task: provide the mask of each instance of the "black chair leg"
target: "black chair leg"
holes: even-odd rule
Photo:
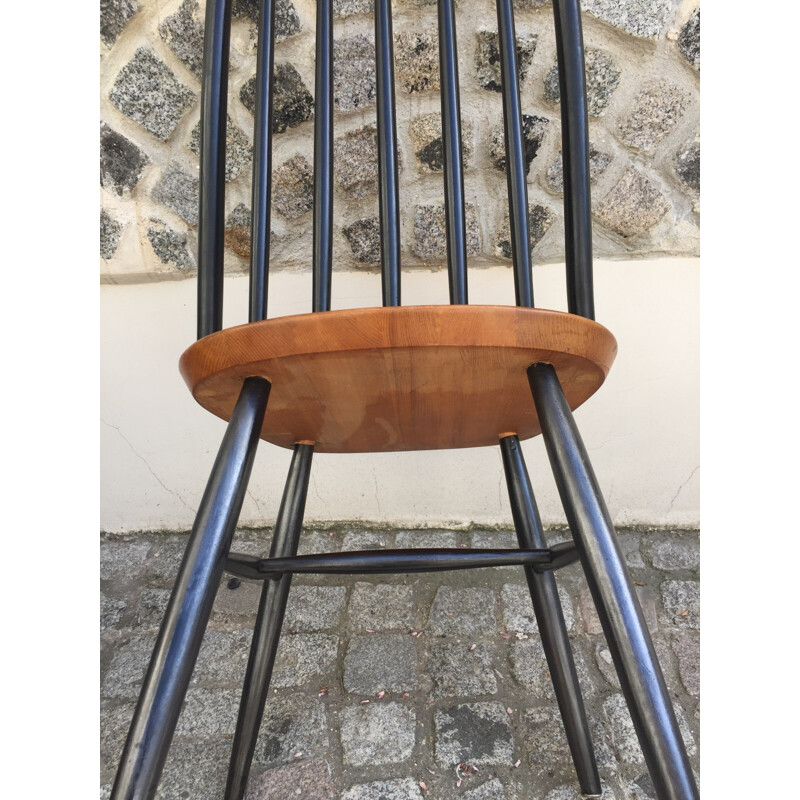
[[[246,790],[249,773],[266,702],[292,577],[292,573],[283,573],[278,578],[265,580],[262,591],[246,673],[230,764],[225,795],[226,800],[241,800]],[[296,556],[301,532],[308,487],[311,463],[314,446],[309,444],[297,444],[295,448],[274,532],[270,553],[271,558]]]
[[[684,745],[657,658],[605,504],[578,431],[554,369],[550,364],[538,363],[528,368],[528,375],[547,450],[563,505],[578,548],[581,560],[640,744],[659,800],[696,800],[699,796]]]
[[[582,793],[587,797],[600,797],[602,790],[585,710],[556,584],[555,575],[551,572],[535,572],[533,567],[524,567],[542,642]],[[546,548],[545,539],[529,476],[524,461],[518,436],[513,435],[501,438],[500,443],[512,512],[520,548]]]
[[[161,627],[126,742],[112,792],[112,800],[147,800],[155,794],[208,621],[243,501],[259,438],[270,389],[270,383],[261,378],[250,378],[245,381],[211,473]]]

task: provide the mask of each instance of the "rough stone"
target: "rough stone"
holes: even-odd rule
[[[151,224],[147,230],[147,235],[154,252],[162,263],[174,266],[183,271],[196,268],[196,257],[188,250],[188,234],[174,230],[161,220],[151,220]]]
[[[302,632],[317,632],[339,626],[346,601],[346,586],[308,586],[294,585],[290,592],[284,619],[284,627],[288,630]]]
[[[270,696],[266,704],[264,715],[259,733],[255,757],[260,764],[269,767],[295,761],[299,752],[306,758],[323,756],[329,745],[326,707],[317,699],[311,699],[298,694]]]
[[[700,71],[700,9],[697,8],[681,29],[678,39],[678,47],[687,60],[696,70]]]
[[[245,204],[238,204],[230,213],[225,224],[225,245],[239,256],[245,259],[249,259],[251,250],[251,223],[252,217],[250,209]]]
[[[438,635],[461,635],[474,636],[495,632],[497,628],[495,612],[496,595],[491,589],[481,588],[465,588],[449,586],[441,586],[437,591],[431,608],[428,628],[431,633]]]
[[[391,545],[390,535],[383,532],[357,531],[352,531],[345,534],[342,544],[342,551],[350,551],[382,549]]]
[[[421,791],[418,783],[411,778],[383,781],[378,781],[365,784],[354,785],[345,791],[341,796],[341,800],[418,800],[424,796]]]
[[[524,743],[523,751],[527,754],[530,765],[537,777],[544,775],[568,780],[572,778],[573,768],[569,749],[558,709],[551,705],[527,710],[520,715],[520,721]],[[593,736],[593,742],[596,746],[597,739]]]
[[[386,764],[398,764],[411,756],[415,745],[415,731],[416,721],[414,711],[398,703],[376,702],[364,705],[350,706],[343,709],[341,717],[341,741],[345,763],[356,767]]]
[[[275,36],[276,42],[280,42],[298,33],[301,29],[300,19],[291,0],[276,0],[275,7]],[[232,17],[237,17],[247,13],[254,22],[258,21],[259,0],[233,0],[232,7]]]
[[[149,158],[132,142],[120,134],[114,131],[106,124],[102,122],[100,140],[100,178],[101,186],[121,196],[127,191],[132,190],[140,179],[145,166],[149,163]]]
[[[110,597],[101,592],[100,599],[100,628],[102,632],[113,628],[118,625],[127,606],[127,602],[123,599]]]
[[[493,778],[480,786],[467,792],[463,796],[463,800],[505,800],[506,796],[504,787],[498,778]]]
[[[418,162],[418,166],[422,172],[439,172],[443,171],[444,156],[442,136],[442,125],[441,114],[433,113],[412,118],[409,127],[409,133],[414,151]],[[464,169],[469,168],[473,153],[473,142],[474,134],[473,123],[465,117],[462,121],[462,164]]]
[[[273,133],[282,133],[291,127],[295,127],[312,118],[313,114],[313,99],[296,69],[291,64],[282,63],[275,66],[273,84]],[[251,114],[255,114],[255,99],[256,77],[254,76],[245,83],[240,91],[240,101]]]
[[[595,213],[598,220],[613,231],[624,237],[628,237],[642,233],[656,225],[669,209],[669,204],[659,189],[634,167],[629,167],[616,184],[597,205]]]
[[[334,141],[334,177],[337,185],[354,199],[359,200],[378,191],[378,155],[376,126],[369,124],[344,134]],[[398,171],[402,172],[402,161],[401,152],[397,151]]]
[[[482,88],[490,91],[501,92],[502,86],[499,41],[498,31],[478,31],[476,35],[477,40],[475,62],[479,84]],[[520,85],[524,80],[532,61],[533,55],[536,49],[538,38],[537,34],[523,34],[517,36],[516,44],[519,79]]]
[[[313,205],[313,175],[312,168],[306,158],[301,155],[295,155],[279,166],[274,172],[273,179],[272,198],[273,204],[277,211],[288,219],[292,220],[298,218],[310,210]]]
[[[484,644],[477,644],[471,652],[467,643],[447,641],[433,645],[428,659],[426,673],[431,677],[433,684],[432,696],[437,699],[447,697],[494,694],[498,691],[491,650]]]
[[[336,788],[332,782],[330,768],[326,761],[309,759],[288,764],[267,771],[249,781],[245,800],[295,800],[300,797],[304,800],[333,800],[337,797]]]
[[[549,669],[541,642],[538,638],[511,642],[510,661],[514,678],[533,698],[550,700],[555,697]],[[585,692],[587,685],[581,678],[580,683]]]
[[[107,260],[113,257],[119,243],[123,226],[109,214],[109,212],[101,208],[100,215],[100,254],[102,258]]]
[[[414,625],[414,587],[395,584],[375,584],[358,582],[353,588],[349,606],[349,623],[358,630],[377,630],[408,629]]]
[[[279,645],[271,685],[277,689],[304,685],[313,679],[319,684],[329,671],[334,670],[338,648],[338,636],[319,634],[282,635]]]
[[[439,91],[439,54],[437,37],[428,33],[403,32],[395,35],[395,74],[397,85],[410,94],[415,94],[430,91]]]
[[[661,593],[668,622],[677,627],[699,629],[700,625],[700,603],[699,582],[687,580],[666,580],[661,587]]]
[[[672,638],[672,649],[678,659],[679,674],[682,682],[688,693],[693,696],[699,696],[700,692],[700,636],[692,631],[681,631]]]
[[[619,84],[621,73],[614,61],[608,54],[594,48],[587,48],[585,52],[586,82],[587,110],[589,115],[597,117],[602,115],[607,107],[615,90]],[[550,102],[556,104],[560,102],[560,90],[557,65],[553,65],[544,82],[544,90],[546,99]]]
[[[167,206],[177,213],[191,225],[197,225],[199,216],[199,178],[184,172],[176,163],[170,163],[160,179],[153,189],[152,194],[153,199]]]
[[[341,111],[350,111],[374,105],[376,94],[375,55],[374,40],[360,34],[352,37],[334,40],[333,49],[334,68],[333,73],[333,91],[335,107]]]
[[[690,188],[698,192],[700,191],[700,147],[699,142],[691,142],[680,149],[676,155],[674,163],[676,172],[681,181]]]
[[[645,88],[636,96],[632,111],[620,127],[622,141],[629,147],[651,153],[661,141],[671,132],[682,116],[688,104],[688,97],[680,87],[666,80],[661,80]]]
[[[381,263],[381,245],[380,222],[377,217],[357,220],[343,228],[342,231],[350,246],[355,259],[360,263],[377,264]]]
[[[113,779],[114,772],[119,762],[135,708],[135,704],[129,703],[110,705],[104,702],[101,706],[100,723],[100,751],[101,773]]]
[[[549,190],[558,194],[563,193],[563,152],[560,148],[555,158],[547,169],[545,176],[546,185]],[[594,184],[603,173],[612,161],[612,155],[598,151],[590,141],[589,148],[589,159],[590,183]]]
[[[502,589],[501,596],[503,607],[503,621],[505,629],[510,632],[518,632],[524,634],[535,634],[539,632],[528,587],[526,584],[505,584]],[[558,592],[567,630],[572,630],[575,619],[571,596],[560,584]]]
[[[228,736],[234,733],[236,721],[241,695],[241,689],[229,689],[196,687],[188,689],[176,729],[176,735],[207,736]]]
[[[100,548],[100,575],[101,581],[114,581],[118,583],[137,580],[141,575],[150,547],[146,541],[102,541]]]
[[[446,227],[444,206],[417,205],[414,211],[414,252],[421,258],[427,260],[446,257]],[[467,203],[465,209],[467,248],[467,255],[475,255],[481,252],[481,238],[480,227],[477,209],[473,204]]]
[[[528,214],[529,244],[531,252],[541,240],[549,229],[555,219],[554,213],[547,207],[539,204],[529,205]],[[510,218],[507,210],[504,215],[503,222],[495,240],[495,252],[497,256],[510,259],[512,255],[512,249],[510,225]]]
[[[346,691],[365,695],[377,693],[381,691],[392,692],[410,691],[416,688],[418,683],[417,655],[413,640],[406,634],[374,634],[376,635],[356,636],[351,638],[344,664],[344,673],[343,680]]]
[[[508,713],[501,703],[486,702],[463,704],[440,709],[435,712],[434,719],[436,734],[435,750],[437,761],[442,765],[453,766],[463,761],[477,766],[498,765],[507,766],[513,763],[514,741]]]
[[[138,11],[140,7],[139,0],[100,0],[100,39],[109,49],[113,46],[126,24]]]
[[[588,12],[600,19],[637,37],[650,38],[657,36],[663,28],[672,10],[672,0],[583,0],[581,5],[583,10]]]
[[[529,171],[531,163],[536,156],[551,120],[539,116],[522,114],[522,121],[523,134],[526,168],[526,175]],[[490,158],[495,168],[505,172],[506,162],[504,131],[502,125],[497,125],[492,128],[490,136]]]
[[[164,589],[144,589],[140,596],[136,612],[135,627],[139,629],[157,631],[159,628],[171,594],[170,590]]]
[[[230,684],[242,686],[252,637],[252,630],[242,630],[230,632],[209,630],[205,633],[192,679],[192,684]]]
[[[132,59],[120,72],[109,95],[111,102],[123,113],[160,139],[167,140],[173,132],[185,112],[196,101],[196,94],[178,80],[169,68],[148,48],[142,47],[137,49]]]
[[[116,647],[112,661],[101,687],[102,696],[112,698],[137,699],[147,665],[155,643],[155,635],[132,636],[128,641]]]
[[[650,536],[645,545],[645,555],[655,568],[663,570],[688,570],[698,569],[700,561],[699,541],[694,536],[672,532],[654,534]]]
[[[165,19],[159,26],[158,31],[161,38],[173,51],[188,69],[200,78],[202,74],[204,42],[204,12],[196,0],[184,0],[175,13]]]
[[[457,533],[450,531],[440,531],[416,530],[414,531],[402,531],[397,534],[395,546],[400,549],[431,548],[457,548]]]
[[[225,180],[230,181],[239,176],[252,159],[252,146],[249,140],[239,127],[234,124],[230,117],[227,117],[226,126],[226,151]],[[192,130],[188,147],[192,153],[200,154],[200,122]]]
[[[372,14],[374,10],[374,0],[333,0],[333,10],[334,16],[339,18],[353,16],[359,14]]]
[[[564,785],[552,790],[545,795],[545,800],[581,800],[585,797],[575,785]],[[602,784],[602,794],[599,796],[600,800],[616,800],[616,795],[606,784]]]
[[[536,9],[544,6],[550,4],[551,0],[513,0],[513,7],[516,9]]]
[[[197,740],[185,739],[176,737],[168,755],[157,796],[158,800],[209,800],[224,795],[231,744],[230,741],[222,738]]]

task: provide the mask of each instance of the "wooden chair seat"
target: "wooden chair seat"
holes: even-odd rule
[[[497,445],[500,436],[514,434],[525,440],[541,432],[525,369],[538,361],[554,365],[571,409],[580,406],[602,385],[618,348],[612,333],[588,318],[555,311],[520,307],[455,305],[366,308],[281,317],[222,330],[197,341],[181,356],[180,369],[197,402],[219,417],[229,421],[246,377],[261,376],[272,384],[268,410],[260,438],[289,449],[299,442],[314,443],[317,452],[369,452],[453,448]]]

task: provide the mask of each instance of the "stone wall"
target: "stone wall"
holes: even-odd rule
[[[595,253],[604,256],[697,255],[699,242],[699,9],[696,0],[582,0],[588,76]],[[101,0],[101,277],[106,282],[134,282],[191,275],[196,267],[200,79],[204,7],[195,0]],[[403,267],[438,269],[444,265],[444,226],[435,1],[398,0],[393,7],[399,136]],[[371,0],[335,0],[335,269],[377,269],[378,250],[374,43]],[[496,14],[490,0],[460,0],[457,12],[470,266],[510,262]],[[311,261],[315,1],[278,0],[277,20],[272,269],[309,269]],[[548,0],[515,0],[534,259],[538,263],[563,260],[561,138],[552,13]],[[227,177],[226,271],[237,274],[247,270],[257,1],[233,0]]]

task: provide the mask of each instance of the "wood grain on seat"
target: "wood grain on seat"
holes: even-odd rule
[[[245,377],[264,376],[272,385],[261,438],[289,449],[298,441],[314,442],[318,452],[368,452],[470,447],[496,444],[501,434],[516,433],[522,440],[541,433],[526,374],[527,367],[540,360],[554,364],[571,409],[578,407],[601,386],[616,355],[616,340],[602,325],[579,316],[548,310],[499,306],[436,305],[345,310],[282,317],[223,330],[200,339],[183,354],[179,369],[198,403],[216,415],[228,421]]]

